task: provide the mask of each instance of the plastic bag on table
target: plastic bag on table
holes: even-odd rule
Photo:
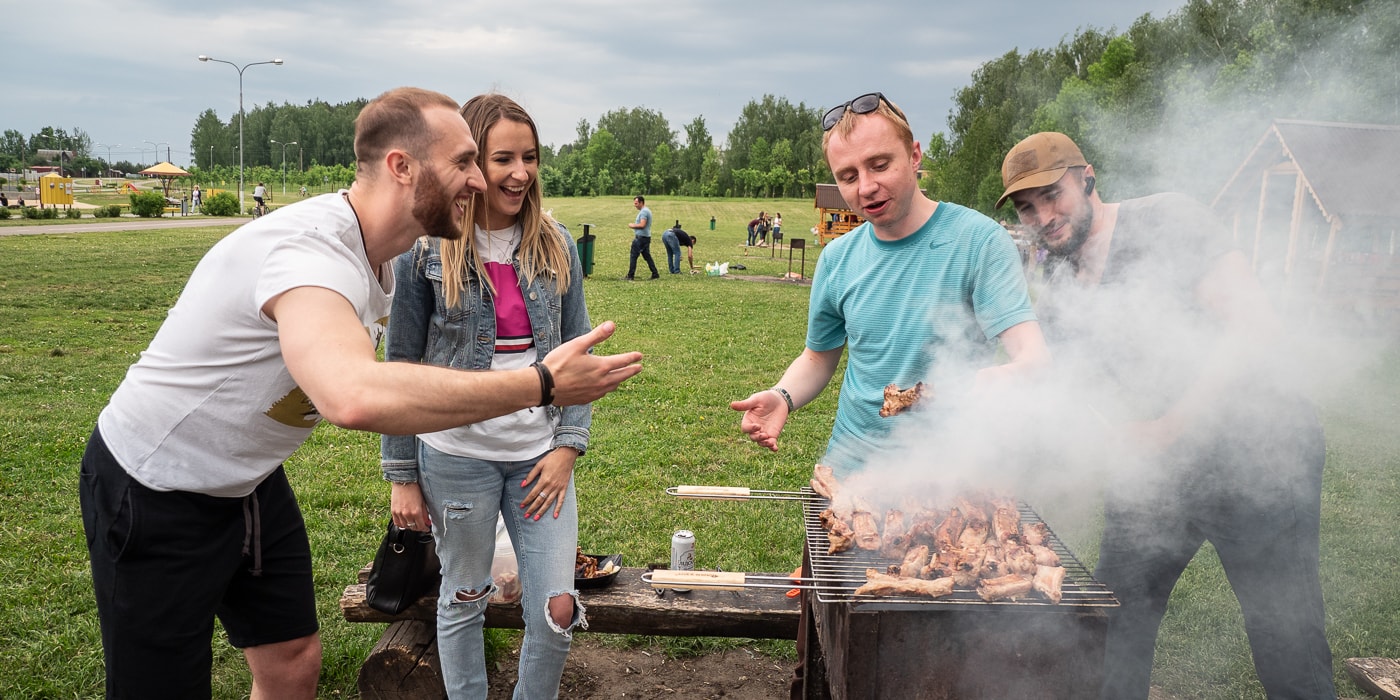
[[[498,516],[496,530],[495,551],[491,573],[496,589],[488,600],[489,604],[510,605],[519,601],[522,595],[522,590],[519,578],[518,564],[510,537],[502,516]]]

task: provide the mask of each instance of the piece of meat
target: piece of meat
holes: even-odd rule
[[[854,496],[848,490],[841,490],[831,499],[829,509],[836,518],[849,522],[853,513],[856,509],[854,503]]]
[[[978,547],[986,543],[989,535],[989,524],[987,520],[983,519],[969,519],[966,523],[958,539],[958,546],[962,548]]]
[[[905,517],[902,511],[895,509],[890,509],[886,513],[882,531],[880,552],[882,556],[893,558],[902,558],[910,546],[910,540],[905,527]]]
[[[828,535],[829,543],[828,554],[834,554],[851,549],[854,544],[854,534],[849,523],[838,516],[832,509],[828,508],[817,515],[821,525]]]
[[[1048,547],[1041,545],[1027,545],[1027,547],[1034,556],[1036,563],[1041,566],[1059,567],[1062,563],[1058,554]]]
[[[1004,572],[1029,576],[1034,574],[1038,565],[1036,556],[1032,550],[1026,547],[1012,545],[1004,548],[1002,559]]]
[[[814,475],[809,482],[815,493],[833,501],[840,489],[840,484],[834,476],[833,468],[819,463],[814,466]]]
[[[901,414],[917,405],[923,397],[925,386],[924,382],[919,382],[909,389],[901,390],[894,384],[887,385],[883,391],[883,403],[879,413],[880,417],[890,417]],[[928,394],[932,396],[931,387]]]
[[[1031,545],[1047,545],[1049,540],[1050,533],[1047,525],[1043,522],[1034,522],[1025,526],[1022,530],[1022,539],[1024,543]]]
[[[953,565],[956,555],[950,553],[931,551],[929,561],[918,572],[919,577],[925,579],[934,579],[952,576],[954,569]]]
[[[1066,572],[1063,567],[1055,566],[1038,566],[1032,581],[1034,590],[1042,595],[1051,602],[1055,604],[1060,603],[1062,596],[1062,587]]]
[[[861,510],[853,513],[851,523],[855,541],[857,547],[869,551],[877,551],[882,544],[877,522],[873,514],[868,511]]]
[[[996,508],[992,519],[993,533],[998,543],[1005,544],[1019,544],[1021,540],[1020,515],[1018,508],[1001,505]]]
[[[977,594],[986,602],[1009,599],[1013,600],[1024,596],[1032,590],[1032,579],[1015,574],[1011,574],[1002,577],[980,581],[977,586]]]
[[[936,543],[935,534],[941,521],[941,517],[938,511],[920,507],[914,510],[907,516],[908,534],[911,546],[924,545],[932,549],[936,549]]]
[[[901,595],[924,596],[936,598],[950,595],[954,589],[952,578],[943,578],[931,580],[898,577],[884,574],[875,569],[866,569],[867,582],[854,590],[855,595],[895,596]]]
[[[953,508],[935,531],[935,549],[940,552],[948,552],[958,548],[959,539],[964,528],[965,521],[960,512],[957,508]]]
[[[983,547],[964,548],[958,551],[952,561],[950,577],[954,579],[956,585],[965,588],[976,586],[985,565],[987,550]]]
[[[909,578],[919,577],[922,570],[930,561],[930,553],[927,546],[920,545],[909,549],[898,568],[897,572],[899,576]]]
[[[988,504],[983,500],[963,495],[954,499],[954,504],[960,511],[963,515],[966,522],[969,523],[976,521],[990,522]]]

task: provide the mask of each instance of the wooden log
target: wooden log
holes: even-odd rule
[[[440,700],[446,697],[438,656],[434,622],[419,620],[401,620],[390,625],[373,648],[359,670],[358,689],[362,700]]]
[[[1344,663],[1347,673],[1360,688],[1385,700],[1400,700],[1400,660],[1385,658],[1348,658]]]
[[[800,606],[797,599],[785,597],[783,589],[762,588],[739,591],[695,590],[683,594],[667,591],[662,597],[640,579],[645,569],[624,567],[608,588],[580,590],[580,600],[585,608],[590,632],[674,636],[703,636],[772,639],[796,639]],[[427,595],[398,616],[387,615],[371,608],[365,602],[364,583],[346,586],[340,602],[343,617],[349,622],[393,622],[401,620],[433,621],[436,613],[436,594]],[[485,623],[487,627],[522,629],[520,605],[488,605]],[[780,577],[786,574],[761,574]]]

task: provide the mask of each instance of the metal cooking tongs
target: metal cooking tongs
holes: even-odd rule
[[[656,589],[676,588],[685,589],[696,588],[737,591],[754,588],[829,590],[842,590],[864,583],[864,578],[851,582],[842,582],[812,578],[801,578],[782,575],[764,575],[733,572],[694,570],[672,570],[658,569],[641,574],[642,581]]]
[[[820,497],[809,491],[792,491],[758,490],[744,487],[708,486],[698,485],[680,485],[666,488],[666,494],[686,499],[735,500],[761,500],[806,501]]]

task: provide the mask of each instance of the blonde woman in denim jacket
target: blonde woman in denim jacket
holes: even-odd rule
[[[438,647],[445,684],[451,698],[486,698],[487,682],[482,631],[487,601],[496,585],[491,576],[497,516],[503,514],[519,564],[525,632],[521,648],[516,698],[554,698],[558,689],[574,628],[587,626],[573,583],[578,518],[572,474],[576,460],[588,446],[591,406],[544,406],[467,426],[419,436],[383,436],[381,469],[392,484],[391,517],[401,527],[434,532],[443,573],[438,606]],[[469,100],[461,110],[481,148],[477,159],[488,185],[463,215],[464,236],[458,242],[425,237],[395,262],[397,285],[387,334],[386,359],[483,370],[527,367],[561,343],[588,332],[590,323],[583,297],[581,266],[570,234],[541,210],[542,191],[538,178],[539,144],[536,126],[520,105],[502,95],[486,94]]]

